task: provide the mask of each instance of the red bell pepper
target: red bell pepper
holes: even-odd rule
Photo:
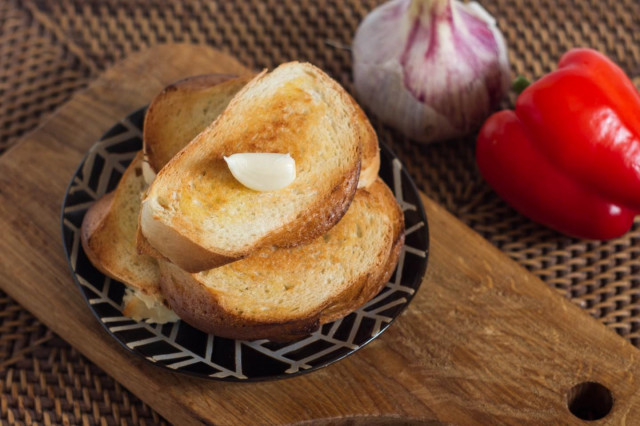
[[[514,111],[501,111],[491,116],[484,124],[477,139],[476,158],[481,174],[493,189],[514,208],[533,220],[561,232],[577,237],[603,240],[621,236],[630,229],[635,215],[640,211],[640,94],[622,70],[605,56],[591,49],[574,49],[562,56],[557,70],[548,74],[525,89],[518,97]]]

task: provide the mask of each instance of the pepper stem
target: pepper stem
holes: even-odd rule
[[[520,75],[513,81],[512,86],[512,90],[516,92],[518,95],[522,93],[531,83],[531,81],[524,76]]]

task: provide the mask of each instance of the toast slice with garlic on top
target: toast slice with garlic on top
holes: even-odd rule
[[[293,62],[280,66],[270,73],[261,73],[236,94],[222,114],[161,169],[143,201],[140,217],[140,229],[142,236],[161,256],[187,271],[198,272],[243,258],[260,248],[270,246],[288,247],[310,242],[332,228],[345,213],[355,194],[361,164],[362,140],[357,122],[362,119],[351,98],[338,84],[317,68],[309,64]],[[296,177],[292,184],[281,190],[264,192],[248,189],[234,179],[222,157],[245,152],[289,153],[296,162]]]
[[[170,85],[154,98],[146,112],[143,134],[145,159],[149,164],[153,177],[172,158],[221,114],[234,96],[254,77],[253,75],[237,77],[215,74],[207,74],[184,79]],[[365,114],[357,103],[351,98],[358,117],[354,122],[359,128],[362,145],[361,170],[357,188],[367,187],[375,181],[379,172],[380,162],[379,148],[377,136]]]
[[[155,259],[135,251],[135,237],[131,233],[137,226],[142,191],[147,188],[143,180],[149,165],[138,156],[133,161],[123,176],[117,189],[96,202],[87,214],[83,226],[83,246],[92,263],[105,274],[127,285],[123,313],[137,320],[145,319],[150,322],[162,323],[175,320],[177,316],[164,305],[158,284],[159,274]],[[145,117],[144,132],[145,158],[152,165],[151,170],[159,170],[196,135],[207,127],[228,104],[232,97],[246,84],[250,77],[237,77],[213,74],[187,78],[167,87],[152,102]],[[366,117],[356,104],[362,119],[358,122],[364,143],[361,177],[359,186],[370,186],[377,176],[380,161],[377,137]],[[124,233],[113,228],[127,229]],[[188,111],[181,115],[175,111]],[[373,176],[368,181],[364,176]],[[108,238],[110,245],[105,244]],[[147,182],[153,180],[146,177]]]
[[[182,319],[201,330],[218,336],[239,339],[257,339],[266,338],[277,341],[287,341],[312,333],[322,324],[341,318],[364,304],[379,292],[388,280],[396,265],[404,240],[403,215],[390,189],[379,179],[368,188],[359,189],[349,209],[341,221],[324,235],[306,245],[290,248],[263,248],[245,259],[203,272],[191,274],[168,262],[159,260],[162,290],[169,304]]]
[[[164,300],[159,287],[159,272],[156,258],[137,254],[136,241],[137,219],[141,207],[142,192],[146,185],[142,173],[142,152],[138,154],[126,170],[116,190],[104,196],[91,206],[84,218],[81,229],[81,242],[84,250],[92,264],[103,273],[127,285],[127,289],[123,301],[123,314],[137,320],[147,319],[151,322],[162,323],[174,321],[179,318],[164,305]]]

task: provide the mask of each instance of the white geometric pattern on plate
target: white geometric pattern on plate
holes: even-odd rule
[[[174,370],[222,380],[260,380],[291,376],[316,369],[336,361],[356,351],[381,333],[408,304],[419,286],[426,267],[428,248],[428,237],[425,216],[417,191],[398,159],[383,146],[381,173],[391,188],[405,215],[406,229],[406,243],[400,255],[396,270],[383,290],[361,308],[344,318],[323,326],[311,335],[291,343],[279,344],[268,340],[238,341],[207,335],[180,321],[172,324],[156,325],[131,320],[121,314],[124,285],[103,275],[90,264],[80,245],[80,226],[85,212],[93,202],[115,187],[126,167],[141,147],[141,130],[145,111],[142,109],[132,114],[112,128],[100,141],[93,146],[71,181],[62,211],[63,239],[71,270],[93,312],[107,330],[127,349],[158,365]]]

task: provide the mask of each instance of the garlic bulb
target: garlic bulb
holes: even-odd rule
[[[462,3],[457,0],[392,0],[372,11],[359,26],[353,42],[354,79],[357,98],[384,122],[399,130],[408,137],[424,143],[464,136],[480,126],[505,93],[509,85],[510,76],[506,45],[493,17],[477,3]]]
[[[295,160],[289,154],[267,153],[238,153],[224,158],[233,176],[242,184],[248,188],[258,191],[270,191],[282,189],[292,183],[296,176]]]

